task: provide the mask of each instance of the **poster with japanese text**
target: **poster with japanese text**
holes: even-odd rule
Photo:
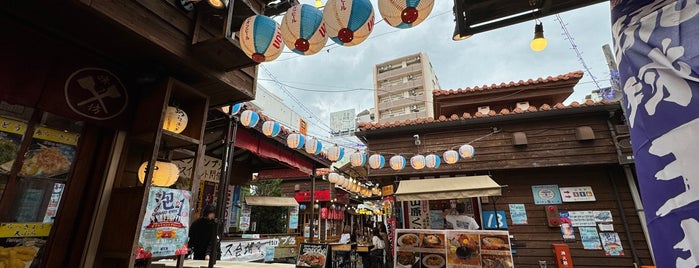
[[[562,200],[561,198],[559,189],[557,185],[534,185],[531,186],[535,204],[539,205],[558,204],[562,204]]]
[[[296,267],[307,267],[320,268],[329,267],[331,254],[330,248],[328,244],[320,244],[302,243],[300,246],[297,259]]]
[[[188,237],[190,200],[191,196],[190,192],[182,190],[155,187],[151,187],[149,192],[147,205],[139,239],[137,254],[138,259],[144,258],[161,257],[185,254],[188,252],[187,243]]]
[[[430,229],[429,223],[430,225],[429,218],[429,205],[428,201],[421,201],[407,201],[408,207],[408,212],[407,210],[409,220],[408,225],[412,229]]]
[[[571,224],[574,227],[579,227],[586,226],[584,227],[596,226],[595,217],[593,211],[569,211],[568,213]]]
[[[440,268],[499,267],[509,268],[514,267],[508,232],[504,231],[460,230],[429,230],[397,229],[396,254],[394,261],[397,267],[426,268]]]
[[[600,232],[599,234],[602,244],[606,256],[624,256],[622,244],[618,233],[614,232]]]
[[[246,262],[263,260],[267,255],[266,247],[275,247],[279,245],[279,239],[259,239],[251,240],[229,241],[221,241],[221,260],[226,261],[233,261]]]
[[[4,263],[12,263],[21,268],[30,267],[39,267],[42,258],[43,248],[45,246],[52,227],[52,223],[43,223],[24,222],[20,223],[0,223],[0,266]],[[5,266],[9,268],[14,266]]]
[[[589,250],[598,250],[602,249],[602,246],[596,227],[579,227],[578,229],[580,233],[581,239],[583,246],[584,249]]]
[[[509,204],[510,214],[511,219],[513,225],[521,225],[528,224],[528,221],[526,211],[524,204]]]

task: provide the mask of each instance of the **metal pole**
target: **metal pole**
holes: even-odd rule
[[[314,233],[315,213],[315,184],[316,180],[315,175],[315,168],[312,169],[312,174],[310,175],[311,179],[311,203],[310,210],[311,208],[310,219],[310,236],[309,238],[311,243],[313,243],[314,237],[315,231]]]
[[[629,229],[629,225],[626,216],[620,196],[618,187],[613,173],[610,167],[608,170],[608,178],[611,183],[614,194],[616,196],[617,208],[621,217],[622,223],[624,227],[627,239],[631,249],[632,256],[634,263],[634,267],[638,267],[641,263],[634,243],[633,241],[633,237]]]
[[[234,109],[230,109],[226,136],[224,140],[225,148],[222,158],[221,174],[220,176],[217,197],[215,228],[210,241],[211,252],[208,267],[213,268],[218,258],[218,238],[223,236],[223,227],[226,225],[222,223],[224,214],[225,216],[225,204],[227,196],[227,190],[230,183],[231,167],[233,163],[233,155],[237,129],[238,123],[238,118],[233,116],[232,111]]]

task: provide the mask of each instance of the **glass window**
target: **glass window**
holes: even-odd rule
[[[16,158],[18,156],[22,140],[27,129],[27,123],[30,119],[33,111],[33,109],[21,106],[9,104],[5,102],[0,102],[0,198],[1,198],[6,188],[9,176]]]

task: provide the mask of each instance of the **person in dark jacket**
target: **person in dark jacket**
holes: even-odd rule
[[[203,260],[208,259],[208,253],[210,250],[210,243],[215,227],[215,211],[213,207],[206,207],[202,213],[202,217],[196,220],[191,224],[189,232],[189,240],[188,245],[193,251],[195,260]]]

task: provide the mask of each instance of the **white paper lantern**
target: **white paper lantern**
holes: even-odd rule
[[[234,115],[238,114],[242,110],[243,104],[241,103],[237,103],[239,104],[235,104],[230,107],[231,111],[229,112]]]
[[[406,164],[406,160],[403,156],[398,155],[392,156],[389,161],[389,163],[390,167],[394,170],[401,170],[405,168]]]
[[[301,4],[289,8],[283,18],[281,25],[282,36],[285,44],[291,51],[301,55],[312,55],[322,50],[326,43],[328,38],[325,24],[323,18],[323,14],[319,9],[307,4]]]
[[[303,148],[305,140],[305,136],[301,134],[297,133],[293,133],[288,135],[287,140],[287,144],[289,148],[298,149],[299,149]]]
[[[457,151],[453,150],[447,150],[449,151],[445,151],[443,155],[444,161],[445,162],[448,164],[452,164],[456,163],[459,159],[459,154]]]
[[[333,162],[341,160],[344,156],[344,148],[335,145],[332,147],[328,148],[328,159]]]
[[[434,0],[413,0],[409,1],[401,0],[379,0],[379,10],[381,15],[387,23],[393,27],[404,29],[414,27],[421,23],[428,17],[434,6]]]
[[[464,159],[470,159],[474,157],[475,153],[475,148],[472,146],[468,144],[465,144],[460,147],[458,152],[459,152],[460,157]]]
[[[305,151],[310,154],[316,155],[320,153],[322,150],[322,144],[319,140],[312,138],[310,140],[309,138],[305,145]]]
[[[344,176],[340,175],[337,182],[336,181],[336,185],[342,186],[345,183],[346,179]]]
[[[377,195],[378,196],[380,192],[378,187],[376,187],[372,189],[372,193],[373,195]]]
[[[281,127],[280,123],[273,121],[265,121],[262,126],[262,133],[269,137],[275,137],[280,133]]]
[[[369,157],[369,166],[373,169],[380,169],[384,167],[385,165],[385,157],[379,154],[374,154]]]
[[[240,29],[240,45],[245,54],[254,61],[259,63],[276,59],[282,53],[283,47],[283,41],[280,26],[272,19],[268,17],[260,15],[256,15],[248,18],[244,21]]]
[[[430,154],[425,157],[426,166],[429,168],[433,168],[435,169],[439,167],[441,163],[441,159],[438,155],[434,154]]]
[[[352,182],[351,178],[345,178],[345,180],[341,185],[343,188],[349,190],[349,188],[352,184]]]
[[[331,183],[337,183],[340,179],[340,175],[337,173],[329,173],[328,176],[328,181]]]
[[[323,11],[323,16],[328,34],[329,38],[339,45],[348,46],[353,46],[361,43],[368,38],[374,26],[374,13],[372,3],[368,0],[328,0]]]
[[[353,167],[358,167],[363,166],[366,164],[367,158],[366,154],[362,152],[357,151],[357,152],[351,154],[350,157],[350,162]]]
[[[424,168],[425,166],[426,159],[425,158],[423,155],[416,155],[412,157],[411,156],[410,163],[411,165],[414,169],[419,170]]]
[[[151,180],[152,185],[160,187],[168,187],[174,184],[177,180],[179,176],[179,168],[175,164],[167,162],[156,161],[155,168],[153,171],[152,182]],[[138,174],[138,178],[141,183],[145,182],[146,169],[148,165],[148,162],[144,162],[139,168]]]
[[[166,109],[166,111],[163,123],[163,129],[167,130],[171,132],[179,134],[186,128],[188,122],[188,118],[186,113],[182,110],[176,107],[168,106]]]
[[[255,127],[257,123],[258,123],[260,118],[258,113],[254,111],[250,110],[245,110],[247,111],[243,111],[240,117],[241,124],[246,127],[250,128]]]

